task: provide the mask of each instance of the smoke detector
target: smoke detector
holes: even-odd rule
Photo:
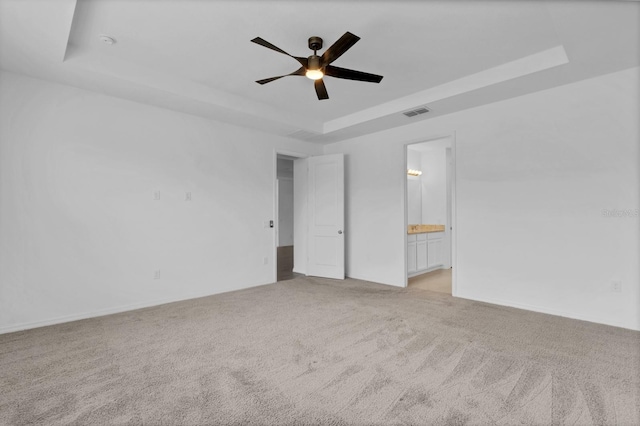
[[[116,42],[116,41],[113,37],[107,36],[109,35],[100,34],[98,37],[100,41],[101,41],[106,44],[111,45],[115,44]]]

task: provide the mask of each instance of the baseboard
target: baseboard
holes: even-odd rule
[[[259,284],[240,287],[235,289],[216,292],[196,293],[177,298],[167,298],[104,309],[90,312],[59,317],[43,320],[0,327],[0,334],[4,334],[52,325],[126,312],[176,302],[210,296],[244,289],[259,286],[265,284]],[[595,317],[533,305],[512,302],[504,300],[491,298],[474,298],[455,295],[458,298],[503,306],[574,319],[633,330],[640,331],[640,325],[633,326],[615,321],[610,321]],[[349,276],[348,278],[356,279],[389,286],[400,287],[392,284],[377,282],[370,278],[363,276]]]
[[[515,308],[535,312],[557,316],[584,321],[611,326],[628,329],[636,331],[640,331],[640,325],[632,326],[621,322],[608,320],[592,316],[579,314],[571,312],[543,307],[539,306],[512,302],[499,299],[489,298],[474,298],[456,295],[455,297],[468,300]]]
[[[266,284],[256,284],[223,291],[202,293],[195,293],[175,298],[166,298],[109,308],[83,313],[64,316],[55,318],[0,327],[0,334],[4,334],[36,328],[65,323],[80,320],[99,317],[151,307],[176,302],[200,298],[244,289],[258,286]]]

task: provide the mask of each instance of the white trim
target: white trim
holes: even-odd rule
[[[404,286],[395,284],[377,281],[376,281],[378,278],[360,274],[361,275],[355,275],[345,274],[345,279],[351,279],[365,281],[370,282],[376,284],[388,286],[395,288],[404,288],[402,287]]]
[[[404,157],[404,166],[401,171],[403,180],[403,194],[402,194],[404,202],[403,221],[403,227],[402,231],[404,243],[403,247],[404,257],[403,287],[406,288],[408,287],[409,274],[408,269],[408,236],[407,232],[408,226],[408,199],[407,195],[408,191],[408,181],[406,171],[408,168],[408,146],[412,143],[405,143],[403,147]]]
[[[13,332],[53,325],[71,322],[79,320],[94,318],[115,314],[177,302],[194,299],[251,288],[269,284],[271,283],[263,283],[265,284],[250,285],[222,291],[218,292],[194,293],[184,297],[159,299],[116,307],[97,310],[95,311],[58,317],[50,319],[11,325],[0,327],[0,335]]]
[[[273,214],[274,226],[277,226],[278,222],[277,212],[279,203],[278,194],[277,158],[279,153],[277,149],[274,149],[273,158]],[[278,241],[276,232],[271,232],[273,237],[271,247],[272,245],[272,282],[277,282],[277,255]]]
[[[456,132],[454,131],[451,135],[451,169],[450,174],[451,178],[450,182],[451,198],[451,211],[450,215],[451,219],[450,228],[450,253],[451,259],[450,259],[452,271],[452,296],[457,297],[457,246],[457,190],[457,149]]]
[[[447,99],[463,94],[545,70],[561,66],[570,62],[563,45],[557,46],[469,75],[421,91],[417,91],[405,96],[327,121],[323,126],[323,135],[395,114],[399,111],[413,109],[421,105],[429,105],[441,100]]]
[[[273,231],[274,235],[275,247],[275,256],[273,262],[275,266],[276,272],[276,279],[273,281],[276,282],[277,280],[277,253],[279,245],[279,213],[280,215],[279,207],[280,187],[279,183],[281,178],[278,178],[276,172],[276,179],[275,190],[276,196],[274,206],[274,217],[273,221],[274,225]]]
[[[618,321],[612,321],[608,318],[604,318],[587,315],[583,315],[561,310],[552,309],[535,305],[531,305],[511,302],[499,299],[491,298],[476,298],[456,296],[461,299],[514,308],[534,312],[567,318],[595,323],[602,325],[606,325],[628,329],[638,331],[640,331],[640,324],[635,326],[631,326]]]
[[[274,148],[275,156],[279,155],[283,155],[291,157],[302,158],[307,158],[312,156],[312,155],[300,152],[294,151],[283,150],[276,148]]]

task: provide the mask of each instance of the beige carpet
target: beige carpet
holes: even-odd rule
[[[632,331],[458,299],[425,290],[397,289],[351,280],[340,282],[320,279],[298,278],[282,283],[109,316],[0,336],[0,424],[77,424],[344,425],[523,424],[634,425],[640,424],[639,399],[640,333]]]

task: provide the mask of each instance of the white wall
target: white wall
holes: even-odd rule
[[[411,148],[413,147],[409,146],[407,152],[407,169],[421,170],[422,164],[422,159],[421,152]],[[414,176],[407,176],[410,178],[419,178]]]
[[[422,223],[422,180],[421,176],[413,176],[407,175],[407,224],[421,224]],[[422,157],[420,152],[412,149],[407,149],[407,169],[421,170],[422,166]]]
[[[420,177],[411,176],[407,176],[407,224],[412,225],[426,223],[422,221],[422,185]]]
[[[325,147],[325,153],[346,153],[346,215],[350,237],[347,243],[347,272],[349,276],[399,286],[404,284],[405,253],[404,204],[404,144],[455,133],[456,144],[457,266],[457,296],[519,307],[640,330],[639,217],[612,218],[602,215],[602,209],[638,209],[640,196],[639,155],[639,68],[623,71],[349,140]],[[610,292],[610,280],[622,280],[623,293]]]
[[[439,147],[422,152],[421,160],[422,180],[422,223],[427,224],[438,224],[442,225],[446,223],[447,203],[447,184],[446,147]]]
[[[273,231],[263,226],[273,213],[273,149],[319,154],[322,148],[166,110],[2,72],[0,82],[0,332],[267,283],[272,280]],[[639,208],[638,89],[639,72],[637,68],[327,146],[325,153],[346,153],[347,275],[402,287],[404,282],[405,218],[404,182],[406,178],[404,144],[455,133],[457,166],[458,296],[487,301],[640,329],[638,217],[605,217],[601,210]],[[610,293],[610,280],[622,280],[623,293]],[[251,173],[238,173],[238,158]],[[161,200],[153,201],[153,191],[161,191]],[[156,269],[161,269],[161,280],[152,279]],[[192,192],[192,202],[185,202],[185,192]]]
[[[179,113],[3,72],[0,78],[0,332],[186,298],[222,292],[267,283],[273,281],[272,253],[275,244],[273,230],[263,224],[274,217],[274,149],[318,154],[321,150],[319,146],[264,134]],[[160,200],[153,201],[153,192],[160,191]],[[192,192],[192,202],[185,201],[186,192]],[[154,271],[161,270],[159,281],[154,278]]]

